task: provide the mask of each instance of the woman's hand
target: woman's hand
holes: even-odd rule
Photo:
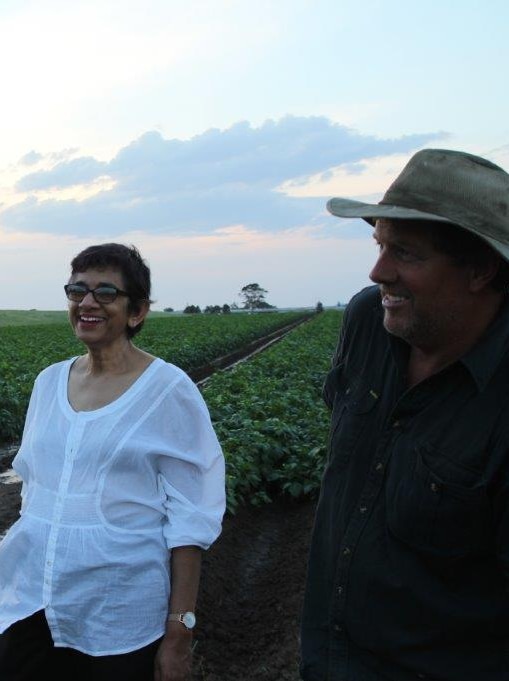
[[[192,661],[192,632],[186,629],[184,625],[178,622],[169,622],[167,625],[166,633],[162,640],[155,657],[154,681],[190,681],[191,677]]]

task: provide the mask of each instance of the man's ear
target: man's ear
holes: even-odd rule
[[[470,266],[470,271],[469,290],[473,293],[477,293],[483,290],[496,277],[501,265],[501,258],[494,253],[490,253],[487,258],[482,258],[479,263]]]

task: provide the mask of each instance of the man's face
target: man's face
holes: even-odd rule
[[[428,352],[439,350],[456,341],[461,335],[471,313],[469,290],[469,269],[454,264],[450,257],[436,250],[426,227],[400,220],[378,220],[373,234],[379,248],[379,257],[369,277],[380,286],[384,316],[384,325],[387,331],[414,346]]]

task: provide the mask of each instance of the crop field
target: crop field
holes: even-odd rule
[[[321,389],[337,339],[342,312],[331,310],[314,316],[293,330],[270,348],[226,371],[213,374],[201,388],[226,457],[228,509],[233,513],[240,504],[261,504],[282,495],[296,498],[309,496],[318,490],[325,460],[327,427],[329,418],[321,397]],[[295,320],[296,314],[288,313],[275,315],[270,313],[244,316],[206,316],[152,319],[148,321],[137,342],[139,346],[189,370],[274,329],[274,325],[283,326]],[[55,323],[50,325],[5,327],[0,330],[2,357],[0,361],[0,431],[4,442],[19,438],[35,374],[49,364],[84,351],[66,324]]]
[[[321,390],[337,340],[342,315],[341,311],[326,311],[314,317],[291,332],[282,340],[266,351],[226,372],[214,374],[206,383],[202,391],[211,413],[211,417],[225,453],[227,469],[227,494],[229,511],[233,511],[243,503],[261,504],[283,494],[296,498],[313,494],[319,489],[326,453],[326,444],[329,416],[321,397]]]
[[[67,310],[55,311],[45,311],[33,309],[31,310],[0,310],[0,327],[11,326],[20,326],[35,325],[53,323],[62,323],[67,322]],[[150,317],[156,317],[161,316],[168,317],[168,313],[150,310]]]
[[[135,339],[138,346],[188,371],[205,364],[221,355],[242,347],[252,341],[294,321],[302,315],[296,312],[280,313],[237,314],[225,315],[194,315],[189,317],[157,316],[148,319],[142,331]],[[85,348],[74,336],[67,321],[54,322],[45,324],[13,325],[0,327],[0,441],[13,441],[20,437],[25,414],[34,379],[41,370],[50,364],[85,352]]]

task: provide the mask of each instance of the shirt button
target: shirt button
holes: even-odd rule
[[[349,547],[345,547],[342,552],[344,556],[347,556],[351,554],[351,549]]]
[[[359,508],[359,512],[362,514],[366,513],[367,509],[368,510],[366,506],[362,506]]]
[[[422,673],[418,673],[417,676],[420,679],[426,679],[426,675]]]
[[[393,425],[394,428],[396,428],[400,426],[400,421],[396,419],[397,420],[394,420],[392,425]]]
[[[343,588],[344,587],[341,586],[337,587],[337,591],[338,595],[341,595],[343,592]]]
[[[339,633],[343,631],[343,628],[339,625],[335,624],[333,628],[335,629],[333,630]]]
[[[430,485],[430,488],[432,492],[436,493],[440,490],[439,489],[438,485],[434,482],[433,481]]]
[[[384,467],[382,462],[378,462],[375,467],[375,470],[379,472],[383,470]]]

